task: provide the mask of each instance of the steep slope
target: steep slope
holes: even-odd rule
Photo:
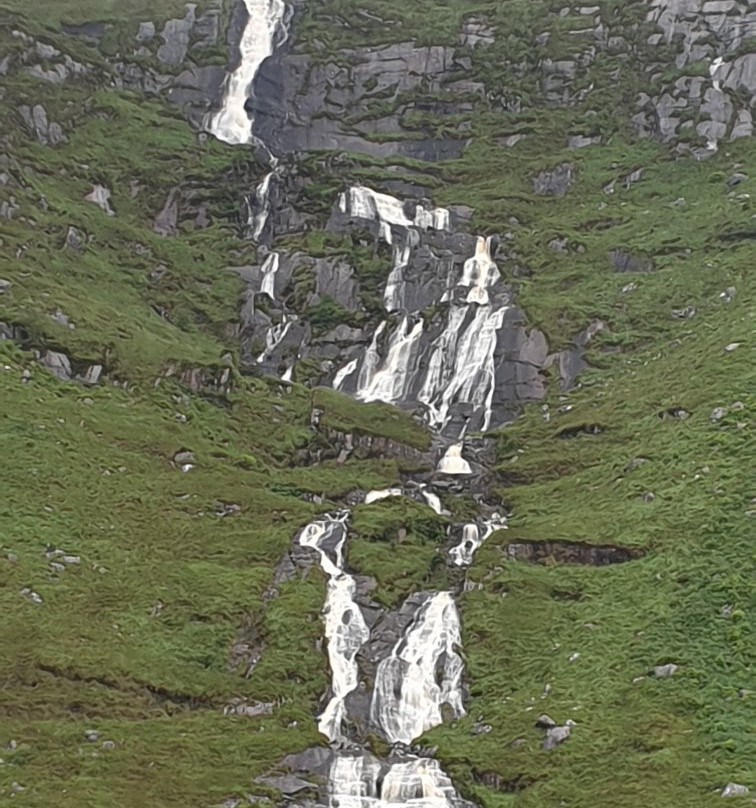
[[[2,444],[2,671],[0,804],[156,806],[306,800],[349,802],[357,768],[369,798],[381,777],[385,801],[433,800],[495,806],[712,805],[729,781],[754,788],[752,723],[753,446],[753,177],[754,13],[745,2],[601,2],[583,7],[547,2],[296,2],[274,17],[272,57],[261,62],[246,105],[251,137],[223,136],[230,81],[251,48],[249,4],[129,4],[129,11],[101,1],[41,4],[32,17],[23,3],[5,0],[2,8],[0,218],[0,440]],[[418,759],[387,748],[405,735],[367,716],[361,693],[381,681],[380,661],[434,592],[458,595],[463,646],[440,651],[439,666],[465,661],[463,706],[414,744]],[[355,660],[360,689],[345,703],[344,736],[377,756],[328,758],[318,726],[332,677],[319,618],[328,584],[299,530],[351,508],[345,569],[355,580],[354,602],[377,632]],[[458,567],[465,541],[487,536],[468,569]],[[547,720],[535,725],[543,712],[571,732],[552,749]],[[474,524],[506,508],[507,531]],[[422,795],[414,793],[417,759],[424,761]],[[233,127],[243,131],[245,113],[236,106]]]

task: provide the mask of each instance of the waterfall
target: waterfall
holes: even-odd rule
[[[253,82],[263,62],[274,52],[281,34],[286,8],[284,0],[244,0],[248,14],[248,20],[239,46],[240,61],[236,69],[227,76],[221,109],[209,118],[205,125],[208,131],[220,140],[233,145],[253,143],[252,121],[245,107],[252,90]]]
[[[328,641],[328,654],[332,677],[332,697],[319,720],[319,730],[332,741],[342,738],[341,726],[345,715],[344,699],[359,685],[359,671],[355,658],[358,651],[369,637],[369,631],[359,607],[354,601],[356,585],[354,579],[344,571],[344,547],[347,536],[346,522],[349,514],[345,512],[307,525],[299,537],[300,546],[315,548],[319,555],[322,569],[329,578],[325,609],[325,635]]]
[[[441,707],[446,703],[457,716],[464,715],[461,688],[463,664],[456,650],[461,644],[459,616],[451,592],[441,592],[429,597],[417,614],[413,622],[387,658],[380,662],[377,670],[371,707],[371,718],[390,742],[409,744],[426,731],[442,722]]]
[[[278,252],[271,252],[267,257],[261,269],[262,277],[260,292],[266,294],[272,301],[276,302],[276,294],[275,281],[280,263],[280,256]]]
[[[409,372],[414,351],[423,330],[423,322],[421,318],[410,330],[409,319],[406,315],[390,340],[387,357],[358,389],[356,394],[357,398],[366,401],[382,401],[389,403],[400,401],[407,390],[410,376]]]
[[[455,409],[474,412],[477,426],[485,431],[492,423],[496,383],[498,337],[508,307],[492,299],[492,292],[502,278],[493,256],[494,238],[481,236],[476,238],[473,255],[466,259],[457,282],[440,292],[434,303],[446,305],[446,319],[440,331],[426,330],[418,312],[409,310],[405,287],[414,249],[420,241],[419,230],[448,231],[450,224],[450,212],[444,208],[429,209],[417,204],[412,219],[409,214],[410,204],[360,185],[351,187],[340,195],[337,209],[352,220],[366,220],[378,224],[378,237],[393,247],[392,269],[385,284],[383,301],[386,312],[402,311],[402,316],[389,336],[385,356],[380,347],[380,338],[389,326],[386,321],[379,324],[364,357],[351,360],[335,374],[333,386],[338,388],[359,369],[355,395],[360,400],[394,403],[413,399],[425,405],[427,423],[442,433],[450,426]],[[464,298],[452,293],[457,286],[467,290]]]
[[[251,228],[251,236],[253,241],[258,242],[268,221],[271,210],[270,191],[271,181],[276,173],[276,169],[266,174],[255,190],[255,203],[254,207],[250,206],[250,212],[248,224]]]

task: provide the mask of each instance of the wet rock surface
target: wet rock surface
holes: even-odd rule
[[[432,161],[452,158],[459,155],[467,144],[464,138],[406,138],[402,121],[413,108],[413,102],[399,102],[402,93],[422,87],[429,93],[439,93],[456,72],[462,72],[462,66],[455,62],[454,49],[441,46],[417,46],[412,41],[341,52],[338,61],[322,64],[305,55],[281,50],[262,66],[255,88],[251,109],[254,119],[254,134],[279,153],[326,148],[358,151],[377,157],[398,155]],[[458,114],[470,109],[469,103],[447,91],[448,101],[435,105],[446,114]],[[387,99],[397,101],[394,110],[379,117],[372,117],[371,97],[381,98],[384,108]],[[371,139],[369,135],[395,133],[397,139]]]

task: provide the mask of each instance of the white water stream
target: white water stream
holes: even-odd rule
[[[272,55],[275,49],[285,37],[286,33],[283,28],[286,6],[283,0],[244,0],[249,18],[239,45],[240,61],[236,69],[227,76],[222,107],[215,115],[210,116],[206,124],[208,131],[220,140],[233,145],[249,144],[253,142],[251,118],[246,109],[246,104],[251,92],[253,82],[263,62]]]
[[[389,656],[380,663],[377,670],[371,707],[371,718],[390,742],[409,744],[426,731],[442,723],[441,707],[447,704],[455,716],[464,715],[461,686],[463,663],[456,650],[461,644],[461,634],[458,610],[450,592],[440,592],[429,597],[417,613],[411,627],[398,642]]]
[[[321,566],[329,578],[324,615],[329,661],[332,673],[332,698],[319,720],[319,729],[331,742],[342,738],[342,723],[345,717],[345,698],[359,685],[359,671],[355,655],[369,638],[370,633],[359,607],[354,601],[356,585],[354,579],[344,571],[344,548],[347,536],[347,513],[341,513],[334,517],[327,517],[306,526],[299,538],[300,545],[315,548],[319,552]]]
[[[490,240],[479,238],[474,255],[465,262],[459,286],[468,288],[465,304],[450,304],[445,328],[435,339],[428,367],[414,367],[424,330],[424,320],[407,311],[390,332],[386,321],[377,326],[367,351],[338,370],[333,383],[337,389],[356,374],[358,399],[397,402],[408,395],[418,373],[423,374],[421,400],[428,404],[432,426],[445,427],[451,406],[459,402],[485,408],[488,425],[493,394],[493,366],[497,332],[505,311],[490,304],[489,290],[501,277],[492,257]],[[463,662],[458,652],[461,642],[460,617],[451,592],[428,593],[387,655],[378,662],[369,710],[372,724],[390,743],[408,745],[442,720],[444,706],[456,717],[464,714],[462,687]],[[357,581],[345,570],[349,511],[314,520],[299,533],[299,545],[315,550],[328,581],[323,617],[331,675],[330,698],[317,724],[324,736],[337,745],[347,741],[348,697],[359,687],[361,676],[358,655],[372,635],[357,600]],[[436,760],[409,756],[390,764],[366,754],[336,753],[327,779],[331,804],[343,808],[451,808],[461,800]],[[283,25],[286,11],[284,0],[244,0],[250,17],[240,44],[240,65],[227,77],[221,109],[205,123],[210,133],[230,144],[252,144],[252,122],[247,106],[259,68],[286,35]],[[394,248],[393,267],[384,292],[384,304],[388,313],[405,309],[405,274],[422,230],[449,231],[450,211],[408,204],[360,185],[342,193],[338,204],[343,215],[377,222],[379,237]],[[274,166],[257,187],[248,222],[254,240],[259,241],[271,215],[271,183],[278,169]],[[468,565],[476,549],[495,527],[493,523],[465,525],[461,544],[449,551],[453,564]],[[280,255],[271,251],[262,267],[260,292],[275,302]],[[284,339],[296,317],[285,312],[281,323],[270,328],[259,362],[265,362]],[[460,444],[452,445],[438,468],[446,474],[472,474]],[[421,486],[413,490],[413,498],[423,500],[436,514],[445,513],[438,495]],[[369,492],[364,500],[368,504],[405,494],[401,487]],[[440,302],[452,300],[448,289]],[[293,367],[288,367],[285,376],[291,378]]]

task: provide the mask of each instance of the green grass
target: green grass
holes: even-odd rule
[[[240,376],[235,328],[241,283],[226,267],[255,262],[255,252],[234,227],[240,198],[263,173],[247,151],[198,141],[175,110],[160,101],[114,90],[105,56],[78,40],[55,34],[59,22],[98,19],[117,24],[107,48],[135,32],[137,21],[183,14],[183,3],[41,2],[25,25],[26,5],[7,0],[0,7],[9,26],[44,32],[43,38],[93,66],[92,74],[57,88],[16,72],[4,77],[3,162],[19,211],[0,225],[0,276],[13,284],[0,299],[0,320],[24,326],[29,336],[22,348],[0,342],[0,568],[1,806],[15,781],[26,788],[11,803],[78,808],[209,805],[249,793],[277,796],[251,780],[289,753],[320,742],[314,719],[329,678],[325,656],[316,652],[325,584],[320,571],[270,590],[274,569],[300,527],[353,492],[395,485],[430,446],[430,435],[411,414],[382,404],[363,405],[333,391]],[[725,181],[740,166],[754,165],[754,145],[736,140],[705,163],[674,156],[667,146],[635,139],[623,123],[642,82],[646,30],[635,31],[631,59],[602,53],[576,79],[595,93],[571,108],[545,106],[536,65],[574,52],[573,38],[556,2],[328,2],[306,7],[297,47],[347,61],[337,48],[414,39],[421,44],[455,44],[462,16],[482,13],[498,30],[495,46],[473,51],[470,75],[523,101],[519,115],[482,101],[467,115],[474,141],[461,159],[440,166],[350,156],[346,167],[317,155],[302,160],[306,210],[324,224],[336,193],[350,178],[379,187],[397,164],[429,189],[435,203],[473,205],[477,232],[511,232],[501,270],[519,286],[518,301],[557,351],[596,317],[608,326],[592,343],[580,388],[563,396],[551,370],[548,422],[539,406],[497,433],[497,492],[512,509],[511,525],[481,548],[468,577],[483,588],[461,596],[469,696],[469,717],[434,730],[427,738],[464,794],[487,808],[549,808],[556,805],[633,808],[644,802],[704,808],[730,779],[753,787],[752,681],[753,482],[748,473],[753,452],[753,176],[732,190]],[[443,565],[444,521],[407,499],[354,508],[348,553],[351,571],[376,578],[375,600],[392,608],[414,590],[451,587],[458,579]],[[285,247],[343,256],[355,264],[367,307],[363,329],[375,318],[390,255],[315,227],[285,239]],[[573,541],[638,548],[640,559],[602,568],[508,562],[505,545],[516,539]],[[51,347],[105,366],[104,382],[93,389],[56,381],[36,363],[33,351]],[[52,150],[32,141],[16,110],[36,102],[61,124],[69,142]],[[561,200],[534,195],[530,178],[565,160],[577,165],[577,182]],[[534,721],[542,711],[577,724],[569,741],[552,752],[542,751]],[[249,676],[228,666],[230,648],[243,630],[263,643],[262,658]],[[179,234],[161,239],[151,226],[173,187],[180,188]],[[654,257],[655,272],[617,275],[607,256],[615,248]],[[233,698],[275,702],[274,715],[250,720],[221,714]],[[192,391],[179,381],[188,369],[212,378],[230,368],[230,392]],[[637,21],[644,3],[599,2],[616,27]],[[450,119],[416,111],[403,117],[412,132],[443,131]],[[347,433],[363,446],[347,461],[306,465],[318,449],[334,459]],[[95,182],[112,190],[113,218],[82,199]],[[50,545],[81,557],[81,563],[55,574],[44,551]],[[601,133],[602,146],[568,152],[566,136]],[[667,661],[681,666],[672,679],[632,681]],[[81,254],[63,246],[69,225],[90,239]],[[184,475],[170,461],[183,448],[194,452],[196,468]],[[193,224],[199,202],[208,202],[213,225],[198,231]],[[469,499],[445,502],[461,519],[471,518]],[[585,424],[599,424],[600,435],[559,436]],[[620,178],[642,166],[642,181],[624,189]],[[66,329],[49,317],[60,307],[77,327]],[[533,30],[552,32],[546,47],[533,48]],[[685,421],[658,416],[677,406],[691,413]],[[319,312],[324,329],[339,315],[328,305]],[[374,437],[386,442],[387,458],[366,447]],[[511,149],[498,140],[516,132],[527,137]],[[309,427],[312,408],[322,410],[320,434]],[[26,586],[44,598],[36,605],[20,596]],[[222,503],[240,505],[236,515],[217,516]],[[548,243],[566,238],[571,251],[556,253]],[[490,734],[470,734],[478,720],[492,725]],[[730,285],[738,291],[729,305],[718,297]],[[708,416],[719,405],[730,411],[714,424]],[[692,320],[672,315],[690,305],[697,310]],[[499,775],[501,787],[482,785],[485,774]],[[87,729],[101,731],[100,743],[86,743]],[[6,33],[8,53],[22,47]]]

